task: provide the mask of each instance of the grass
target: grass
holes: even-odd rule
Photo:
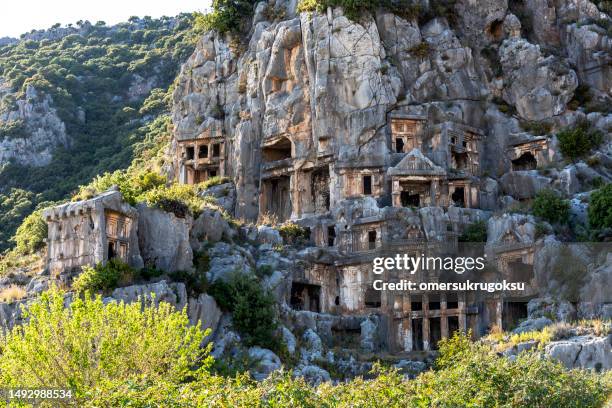
[[[0,302],[11,302],[25,298],[27,294],[26,290],[21,286],[15,285],[11,285],[0,291]]]
[[[545,327],[541,330],[514,334],[501,331],[496,325],[492,328],[490,334],[483,339],[484,342],[493,343],[495,351],[500,352],[516,346],[521,343],[534,340],[537,344],[537,348],[542,348],[551,342],[568,338],[573,336],[592,335],[599,337],[608,335],[612,329],[612,322],[599,319],[590,319],[571,322],[558,322]]]
[[[45,258],[44,251],[36,252],[38,253],[24,255],[20,254],[14,249],[0,256],[0,276],[4,276],[18,269],[22,271],[26,270],[26,274],[32,276],[43,270],[45,267]]]

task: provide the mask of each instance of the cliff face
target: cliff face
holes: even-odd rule
[[[494,179],[483,179],[480,194],[484,197],[497,188],[498,177],[512,169],[512,155],[503,154],[516,139],[533,140],[535,131],[522,129],[519,122],[546,121],[554,131],[574,123],[586,114],[567,108],[579,84],[588,84],[595,99],[607,101],[610,95],[609,65],[601,62],[609,58],[609,37],[597,25],[584,26],[584,18],[610,20],[589,1],[561,2],[550,10],[546,4],[537,3],[521,18],[534,24],[527,39],[522,37],[521,20],[509,10],[506,1],[486,1],[476,7],[460,0],[455,6],[456,20],[452,28],[445,18],[436,18],[420,24],[382,10],[372,15],[364,15],[356,22],[349,20],[339,8],[320,13],[297,13],[291,5],[258,3],[249,38],[241,40],[208,33],[200,41],[194,53],[183,66],[174,95],[175,148],[180,156],[179,145],[214,132],[225,139],[225,158],[221,172],[235,177],[238,195],[237,216],[252,219],[262,213],[260,177],[267,178],[266,149],[285,137],[290,140],[292,171],[316,169],[322,164],[331,163],[329,183],[331,208],[346,197],[342,167],[375,167],[385,169],[396,164],[390,116],[420,117],[429,129],[446,121],[476,128],[484,134],[480,155],[480,176],[489,175]],[[309,189],[294,178],[291,182],[292,218],[300,218],[311,211],[308,198],[300,197],[298,190]],[[285,8],[286,21],[266,21],[266,8]],[[588,115],[590,123],[607,131],[611,120],[598,113]],[[549,141],[548,162],[558,162],[554,139]],[[488,207],[498,207],[497,196]],[[181,173],[181,165],[177,159],[176,172]],[[451,165],[439,160],[436,164]]]
[[[0,123],[11,124],[19,129],[12,136],[1,138],[0,143],[0,163],[5,163],[12,160],[23,165],[34,166],[45,166],[51,162],[53,150],[60,145],[67,146],[69,141],[67,136],[64,122],[59,118],[53,105],[52,99],[49,95],[39,94],[34,87],[28,85],[23,99],[15,101],[15,105],[13,109],[0,113]],[[0,99],[7,96],[10,92],[3,93],[0,84]]]

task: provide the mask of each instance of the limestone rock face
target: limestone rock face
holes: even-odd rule
[[[222,315],[221,311],[217,305],[216,301],[209,294],[201,294],[196,298],[189,298],[187,311],[191,324],[195,325],[195,324],[199,323],[202,330],[210,329],[211,332],[207,339],[213,338]]]
[[[581,336],[573,337],[569,339],[550,343],[545,348],[546,355],[559,361],[568,369],[575,368],[589,369],[597,371],[608,370],[612,368],[612,334],[605,337]]]
[[[211,259],[209,271],[207,273],[207,278],[209,282],[213,282],[219,279],[227,281],[233,273],[246,275],[251,274],[253,261],[252,256],[246,251],[237,246],[233,246],[224,242],[218,242],[208,252]]]
[[[217,242],[223,239],[231,240],[234,234],[234,232],[227,221],[223,217],[219,211],[208,209],[204,209],[202,213],[193,223],[190,233],[192,249],[197,250],[199,242],[204,241],[213,242]]]
[[[534,241],[535,223],[534,217],[520,214],[505,214],[501,216],[493,216],[488,220],[487,229],[487,245],[493,245],[508,242],[529,243]]]
[[[550,186],[552,180],[549,178],[541,175],[536,171],[532,170],[530,171],[517,171],[509,172],[503,175],[500,180],[503,191],[514,198],[519,199],[533,198],[540,191]]]
[[[0,164],[6,163],[10,160],[14,160],[18,163],[31,166],[43,166],[49,164],[52,158],[52,151],[58,146],[68,146],[70,141],[66,133],[65,123],[58,116],[51,97],[38,91],[32,86],[27,86],[24,99],[17,100],[15,109],[0,113],[0,124],[6,125],[11,124],[22,126],[21,134],[15,137],[5,137],[0,140]],[[11,92],[3,84],[2,78],[0,78],[0,99]]]
[[[519,114],[524,118],[530,120],[540,120],[561,114],[565,109],[566,103],[570,101],[578,84],[577,74],[565,63],[557,57],[543,55],[538,45],[532,44],[523,39],[511,38],[504,41],[499,50],[499,56],[503,69],[505,86],[504,93],[504,99],[509,103],[515,106]]]
[[[149,302],[153,300],[156,305],[160,302],[165,302],[175,306],[177,310],[182,309],[187,303],[187,298],[186,289],[184,283],[169,283],[164,280],[156,283],[139,285],[134,285],[115,289],[111,294],[110,298],[104,299],[108,301],[122,301],[126,303],[132,303],[137,301],[144,302]]]
[[[191,218],[178,218],[174,214],[165,212],[159,209],[151,208],[139,204],[138,209],[139,216],[138,223],[138,238],[141,255],[146,266],[153,266],[158,269],[168,272],[180,270],[190,270],[192,266],[193,255],[189,239],[189,233],[192,222]]]
[[[255,380],[261,381],[268,377],[272,372],[281,368],[281,362],[278,356],[270,350],[255,346],[250,348],[248,351],[248,356],[254,363],[255,367],[249,371]]]

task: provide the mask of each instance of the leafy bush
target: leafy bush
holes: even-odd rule
[[[587,121],[582,121],[572,128],[568,127],[556,134],[559,142],[559,148],[562,154],[567,158],[573,161],[587,154],[593,149],[598,147],[603,141],[603,135],[599,130],[593,129],[590,126]]]
[[[232,180],[228,177],[214,176],[216,177],[212,177],[201,183],[200,183],[199,187],[201,190],[205,190],[215,186],[227,183],[231,181]]]
[[[569,212],[570,206],[568,201],[563,199],[556,193],[552,190],[547,189],[539,192],[534,199],[532,209],[534,215],[552,223],[558,223],[563,224],[568,222],[569,218]]]
[[[525,406],[556,407],[597,407],[607,398],[610,387],[602,378],[589,372],[576,370],[568,371],[557,362],[542,358],[536,353],[522,353],[513,361],[497,355],[489,346],[471,343],[467,337],[456,335],[439,343],[440,354],[436,362],[437,370],[427,372],[408,384],[407,391],[408,397],[411,402],[408,406],[497,406],[520,407]]]
[[[210,362],[206,355],[207,350],[199,348],[205,333],[197,326],[190,326],[185,312],[176,312],[171,305],[162,301],[158,307],[147,306],[143,309],[139,301],[129,305],[113,302],[104,305],[100,296],[94,298],[87,295],[83,298],[74,297],[70,305],[65,307],[64,293],[57,291],[47,291],[27,308],[23,325],[17,325],[2,339],[2,352],[0,356],[0,383],[3,387],[36,388],[46,387],[71,388],[76,399],[76,405],[83,406],[91,400],[97,389],[103,394],[112,395],[107,389],[112,389],[119,383],[137,382],[144,377],[153,383],[180,383],[191,376],[195,367],[202,364],[205,369]]]
[[[537,136],[542,136],[547,134],[551,132],[552,128],[552,124],[548,122],[542,121],[520,121],[520,125],[523,130]]]
[[[431,49],[431,48],[427,42],[421,42],[408,50],[409,53],[414,56],[418,58],[426,58],[430,55]]]
[[[477,242],[479,243],[487,241],[487,226],[485,221],[479,220],[467,226],[464,231],[462,235],[458,238],[459,242]]]
[[[127,264],[117,258],[113,258],[104,265],[101,262],[94,267],[88,266],[83,266],[83,271],[74,281],[72,286],[75,291],[79,292],[92,291],[90,292],[101,291],[107,291],[115,288],[121,283],[131,283],[136,276],[136,272]]]
[[[245,29],[245,22],[252,16],[256,2],[252,0],[213,0],[211,12],[201,17],[201,24],[205,30],[215,30],[221,33],[228,33],[226,32],[238,33]]]
[[[176,183],[169,186],[161,185],[143,194],[142,198],[149,206],[156,207],[168,212],[173,212],[178,218],[183,218],[190,212],[195,218],[200,214],[205,204],[211,200],[204,199],[198,196],[198,188],[192,185],[180,184]]]
[[[612,184],[608,184],[591,194],[588,210],[588,217],[590,228],[612,228]]]
[[[27,137],[26,129],[23,120],[15,120],[17,121],[0,122],[0,140],[6,138],[10,139],[23,138]]]
[[[317,11],[322,12],[328,7],[342,7],[346,17],[354,21],[358,20],[361,15],[366,12],[372,13],[378,8],[383,8],[407,20],[414,20],[419,19],[420,22],[425,22],[433,18],[438,16],[447,18],[451,23],[455,23],[455,17],[453,11],[455,0],[431,0],[429,3],[429,8],[424,8],[417,2],[410,0],[307,0],[301,0],[298,5],[298,11],[303,12],[308,12]]]
[[[209,293],[221,308],[232,313],[234,325],[247,345],[258,345],[274,349],[278,349],[278,342],[274,334],[277,324],[275,305],[276,301],[270,292],[264,290],[255,277],[243,275],[235,272],[230,277],[228,281],[217,280],[210,286]]]
[[[48,232],[47,222],[42,218],[42,211],[38,210],[27,216],[17,230],[13,239],[16,244],[16,249],[19,253],[24,255],[33,253],[45,246],[44,240],[47,238]]]
[[[78,193],[72,199],[72,201],[90,199],[96,195],[108,190],[113,186],[117,186],[125,201],[133,205],[140,200],[143,194],[158,187],[164,186],[168,180],[165,177],[157,173],[148,171],[140,172],[134,172],[123,170],[118,170],[112,173],[107,172],[94,178],[92,182],[85,186],[81,186]]]
[[[302,243],[310,239],[310,230],[302,227],[295,223],[291,222],[284,222],[278,229],[281,236],[287,243],[291,244]]]

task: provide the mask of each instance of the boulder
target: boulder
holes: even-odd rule
[[[226,183],[214,186],[213,186],[203,191],[200,195],[203,197],[213,197],[218,205],[222,207],[226,211],[230,214],[234,213],[236,198],[236,189],[234,183]]]
[[[513,330],[513,333],[517,333],[517,334],[534,331],[540,331],[545,327],[554,323],[549,318],[543,317],[532,319],[528,319],[521,322],[518,327]]]
[[[500,60],[503,68],[505,88],[503,94],[505,100],[516,108],[520,116],[528,120],[537,121],[553,117],[564,112],[567,103],[572,99],[574,91],[578,85],[578,79],[576,74],[562,58],[550,55],[545,57],[540,49],[539,45],[532,44],[521,38],[511,38],[504,40],[499,50]]]
[[[297,342],[295,337],[291,331],[290,331],[287,327],[283,326],[281,328],[283,340],[287,348],[287,351],[292,355],[294,354],[296,350]]]
[[[150,208],[141,204],[138,208],[139,217],[138,228],[138,237],[141,255],[146,266],[152,266],[163,271],[170,272],[181,270],[191,270],[193,266],[193,254],[189,239],[189,233],[192,223],[191,217],[179,218],[172,214],[156,208]]]
[[[574,368],[589,369],[597,371],[608,370],[612,369],[612,334],[605,337],[583,336],[577,336],[566,340],[553,342],[547,345],[544,352],[546,356],[560,361],[566,368],[570,369]]]
[[[194,250],[199,249],[199,243],[203,241],[212,242],[217,242],[223,239],[230,240],[234,237],[234,232],[229,223],[225,220],[220,212],[212,209],[204,209],[202,213],[194,222],[190,232],[191,245]]]
[[[552,181],[550,178],[541,176],[537,170],[528,170],[526,171],[512,171],[505,174],[501,177],[500,182],[504,193],[509,195],[518,200],[531,198],[535,197],[536,193],[551,186]]]
[[[302,337],[302,346],[300,350],[301,354],[301,361],[305,364],[307,364],[323,358],[323,345],[320,337],[315,331],[311,329],[307,329],[304,333]]]
[[[209,250],[210,264],[207,274],[208,281],[212,283],[220,279],[226,281],[235,273],[247,275],[252,273],[252,256],[245,251],[238,247],[224,242],[218,242]]]
[[[360,346],[364,351],[372,352],[376,351],[379,347],[378,330],[379,319],[377,315],[372,315],[362,321],[360,325],[361,331]]]
[[[187,296],[185,284],[181,282],[177,283],[169,283],[164,280],[158,282],[154,283],[138,285],[133,285],[115,289],[108,298],[104,298],[106,302],[113,301],[121,301],[126,303],[130,303],[138,301],[145,303],[154,302],[155,305],[161,302],[166,302],[174,306],[177,310],[181,310],[187,303]]]
[[[262,381],[268,377],[272,372],[281,369],[281,360],[277,355],[270,350],[255,346],[248,349],[248,353],[249,359],[252,361],[253,367],[249,370],[254,379],[258,381]]]
[[[261,243],[273,245],[283,245],[283,240],[278,230],[274,228],[267,226],[263,225],[258,227],[257,232],[257,241]]]
[[[306,382],[313,386],[317,386],[324,382],[328,382],[331,381],[331,377],[328,371],[318,366],[308,364],[310,365],[299,365],[294,371],[294,377],[303,377]]]
[[[211,332],[208,338],[213,338],[222,315],[222,312],[217,305],[216,301],[209,294],[201,294],[196,298],[189,298],[187,311],[190,323],[194,325],[199,323],[202,330],[210,329]]]

